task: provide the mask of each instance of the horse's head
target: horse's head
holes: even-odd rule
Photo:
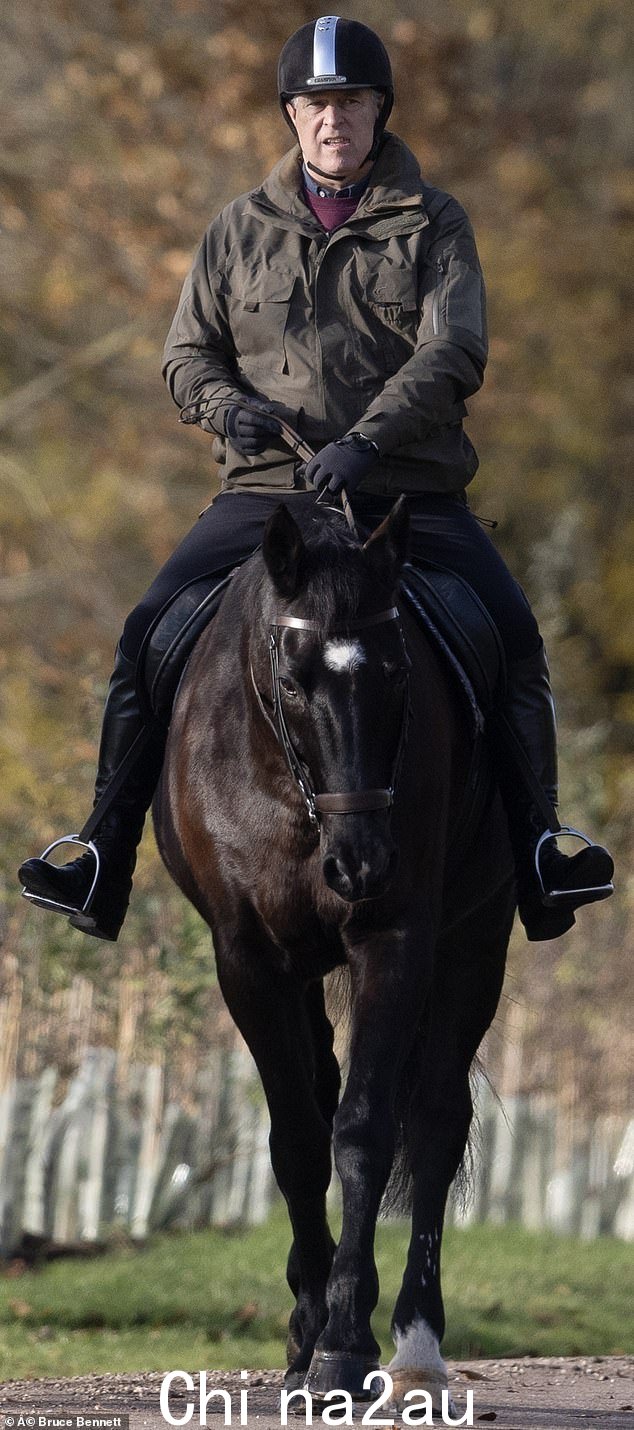
[[[343,899],[350,902],[382,894],[394,872],[397,854],[390,830],[391,806],[403,752],[408,716],[408,661],[395,602],[397,582],[406,555],[409,523],[403,498],[363,546],[339,522],[327,517],[304,536],[286,507],[280,506],[269,520],[262,543],[267,579],[263,605],[269,646],[270,674],[266,683],[262,653],[251,652],[263,709],[273,706],[270,719],[319,836],[324,880]]]

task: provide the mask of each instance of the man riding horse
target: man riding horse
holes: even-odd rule
[[[375,529],[402,492],[408,498],[413,559],[438,563],[470,583],[496,622],[507,658],[504,712],[534,775],[524,786],[500,758],[500,779],[516,866],[519,911],[530,940],[555,938],[573,926],[576,908],[611,893],[612,861],[607,851],[593,843],[567,857],[550,836],[537,786],[554,806],[557,799],[556,730],[547,661],[536,622],[522,591],[467,505],[465,493],[479,462],[463,427],[466,400],[482,383],[487,351],[484,287],[471,224],[457,200],[426,182],[410,149],[385,127],[395,98],[389,57],[378,35],[359,22],[326,15],[294,32],[282,50],[277,74],[281,111],[297,142],[260,186],[229,204],[209,226],[187,279],[165,348],[164,377],[179,408],[199,404],[223,472],[221,492],[173,554],[125,623],[105,706],[95,796],[100,800],[145,723],[136,692],[136,660],[145,635],[168,599],[195,577],[224,572],[247,559],[260,542],[267,519],[282,499],[300,523],[309,519],[319,492],[347,493],[360,526]],[[28,859],[19,871],[28,895],[71,913],[71,922],[97,937],[116,940],[126,913],[142,826],[160,774],[164,746],[157,731],[142,747],[92,837],[99,863],[91,850],[59,868],[44,859]],[[317,454],[303,465],[286,449],[278,418],[291,425]]]

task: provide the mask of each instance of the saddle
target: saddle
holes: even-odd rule
[[[401,594],[454,677],[471,727],[472,757],[451,850],[451,867],[456,869],[460,856],[474,835],[491,786],[490,760],[483,735],[487,718],[491,714],[505,684],[505,657],[500,635],[487,609],[466,581],[439,565],[411,563],[405,565],[401,580]],[[179,685],[196,642],[217,611],[233,575],[236,568],[202,577],[183,587],[160,612],[148,632],[140,652],[137,667],[137,694],[149,728],[157,721],[168,725]]]
[[[475,592],[465,580],[439,565],[411,563],[404,566],[401,588],[405,601],[456,677],[471,714],[475,732],[480,732],[488,715],[498,700],[505,681],[505,659],[501,639],[492,618]],[[198,639],[217,611],[236,567],[222,572],[201,577],[181,588],[158,614],[142,645],[137,666],[137,689],[140,703],[147,719],[169,722],[175,696],[188,660]]]

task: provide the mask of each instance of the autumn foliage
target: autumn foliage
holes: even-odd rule
[[[160,975],[139,1024],[141,1038],[199,1038],[211,995],[207,940],[158,865],[150,837],[145,844],[133,913],[118,950],[94,945],[19,904],[13,866],[62,831],[80,826],[89,806],[100,712],[113,651],[125,615],[218,485],[208,436],[181,427],[158,373],[161,347],[191,255],[209,219],[227,200],[255,183],[289,145],[274,93],[275,58],[287,33],[316,13],[302,0],[36,0],[4,9],[0,22],[2,62],[0,186],[2,345],[0,353],[1,651],[0,780],[5,878],[5,983],[22,977],[28,1006],[35,1009],[79,969],[96,982],[104,1028],[116,1029],[119,963],[142,981],[151,969]],[[630,896],[627,875],[634,636],[631,591],[632,516],[626,473],[628,203],[626,49],[628,10],[625,0],[537,0],[519,7],[510,0],[432,0],[424,6],[352,1],[344,13],[377,25],[394,58],[398,98],[391,125],[418,154],[427,177],[458,195],[476,228],[489,294],[492,355],[484,390],[473,402],[469,430],[482,460],[472,499],[478,513],[498,520],[498,544],[535,603],[549,647],[560,713],[563,799],[566,816],[607,839],[619,858],[619,897],[581,916],[579,930],[556,944],[530,947],[518,936],[509,987],[528,1007],[528,1045],[564,1049],[567,1077],[595,1104],[625,1106],[627,1087],[622,1064]],[[544,1057],[527,1060],[521,1079],[546,1085],[560,1076]]]

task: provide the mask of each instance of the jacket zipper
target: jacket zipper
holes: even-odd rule
[[[325,233],[321,242],[320,242],[314,266],[313,295],[314,307],[314,321],[316,345],[319,358],[317,377],[322,417],[324,423],[327,417],[325,387],[323,377],[323,352],[318,322],[318,288],[320,271],[328,248],[329,236]]]
[[[439,335],[440,329],[440,296],[442,283],[445,273],[444,259],[441,255],[436,262],[438,280],[436,288],[434,289],[432,305],[432,327],[434,335]]]

